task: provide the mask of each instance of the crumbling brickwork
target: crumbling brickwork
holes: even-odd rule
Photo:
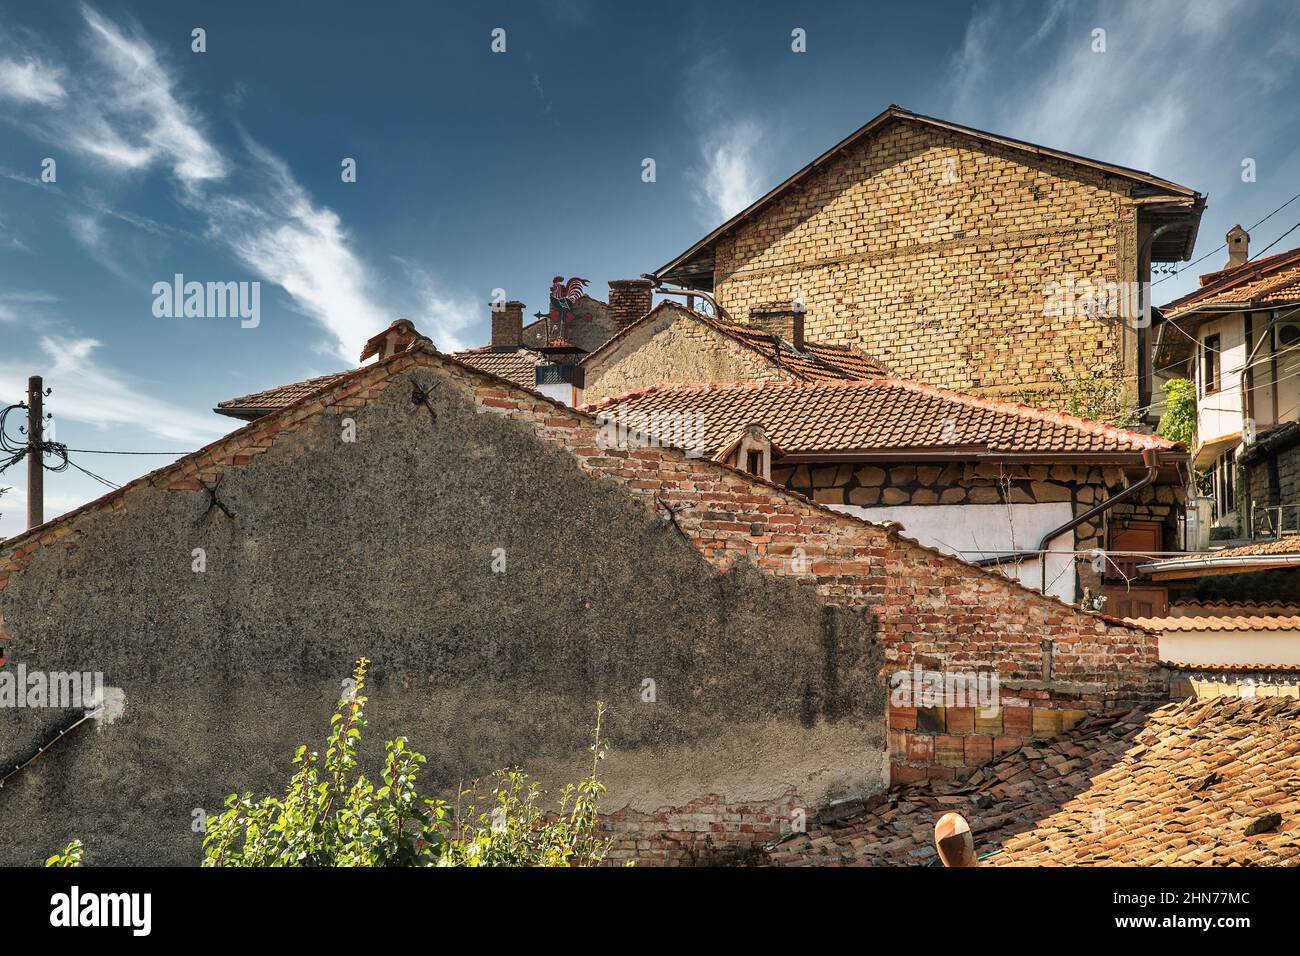
[[[763,303],[804,301],[808,338],[860,346],[902,377],[997,398],[1053,391],[1052,373],[1072,355],[1081,369],[1119,362],[1126,380],[1136,389],[1136,334],[1122,318],[1044,315],[1047,286],[1072,280],[1133,282],[1137,279],[1138,226],[1132,183],[1090,168],[995,145],[957,132],[899,121],[834,157],[824,168],[719,239],[715,249],[714,285],[718,303],[738,322]]]
[[[59,749],[0,795],[0,855],[18,863],[80,836],[101,862],[185,862],[198,856],[191,808],[212,808],[231,790],[267,791],[282,786],[294,746],[317,738],[354,656],[373,657],[372,739],[402,731],[429,757],[428,777],[446,788],[496,767],[520,763],[549,783],[572,778],[588,757],[582,745],[597,695],[610,702],[612,833],[647,862],[689,862],[726,845],[749,846],[784,813],[880,785],[885,676],[903,669],[997,671],[1004,687],[1043,710],[1095,710],[1166,693],[1154,634],[1080,611],[743,473],[666,448],[605,446],[597,420],[421,348],[383,361],[0,549],[0,603],[15,658],[37,667],[94,669],[126,687],[127,713],[117,724]],[[894,776],[962,766],[948,738],[961,734],[946,720],[930,751],[890,734]],[[0,727],[0,750],[9,757],[48,731],[52,714],[27,712]],[[638,694],[645,675],[663,674],[661,707],[645,709]],[[206,487],[214,488],[233,513],[201,521]],[[509,577],[484,572],[498,545],[514,563]],[[207,573],[192,574],[190,549],[201,541],[210,551]],[[344,415],[357,421],[358,444],[338,443]]]

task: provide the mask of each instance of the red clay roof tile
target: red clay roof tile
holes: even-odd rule
[[[954,392],[902,379],[878,378],[865,380],[806,383],[759,383],[659,385],[588,406],[586,410],[608,414],[652,433],[656,413],[701,414],[705,432],[702,451],[716,452],[744,426],[760,423],[771,441],[787,454],[856,451],[897,451],[959,448],[991,453],[1139,453],[1146,449],[1180,451],[1181,445],[1159,437],[1121,429],[1069,415]]]

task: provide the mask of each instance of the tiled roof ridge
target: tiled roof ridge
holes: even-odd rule
[[[1197,600],[1175,601],[1170,603],[1170,610],[1195,607],[1209,610],[1213,608],[1255,610],[1268,608],[1294,610],[1300,615],[1300,603],[1293,603],[1285,601],[1249,600],[1219,600]]]
[[[1211,673],[1277,673],[1281,674],[1300,673],[1300,664],[1231,664],[1213,663],[1209,664],[1161,660],[1159,665],[1172,670],[1195,671]]]
[[[1030,420],[1063,426],[1086,433],[1128,442],[1138,447],[1160,450],[1174,450],[1185,446],[1161,437],[1135,432],[1066,413],[1034,408],[1023,404],[975,396],[902,378],[881,377],[827,381],[722,383],[714,382],[661,383],[602,400],[584,407],[590,410],[602,408],[665,391],[685,393],[729,390],[738,391],[744,390],[814,388],[896,387],[974,408],[1007,414]]]
[[[247,404],[249,400],[287,389],[305,386],[315,383],[325,383],[334,381],[357,369],[353,368],[332,373],[326,373],[299,381],[277,386],[273,386],[240,396],[234,397],[218,403],[217,407],[221,408]]]
[[[781,363],[770,353],[760,348],[747,339],[754,336],[764,336],[775,345],[779,345],[780,338],[756,326],[751,326],[705,314],[675,301],[665,299],[640,318],[630,323],[582,358],[583,363],[606,350],[656,314],[669,309],[674,309],[700,321],[716,331],[727,336],[742,346],[772,362],[800,380],[807,381],[800,372]],[[832,347],[853,350],[861,358],[879,364],[880,360],[854,346],[809,339],[805,342],[817,348]],[[810,353],[798,353],[804,360],[842,374],[851,374],[848,370]]]
[[[948,399],[969,407],[1010,414],[1036,421],[1058,424],[1091,434],[1127,441],[1140,447],[1159,450],[1172,450],[1185,446],[1159,436],[1141,433],[1063,412],[1040,409],[1020,403],[982,397],[900,378],[888,378],[881,381],[919,393]]]
[[[18,553],[19,547],[34,548],[43,536],[88,512],[124,498],[127,494],[169,473],[183,471],[195,461],[227,444],[262,430],[269,432],[277,430],[290,413],[351,380],[419,354],[450,362],[474,375],[483,376],[509,389],[517,389],[562,411],[588,418],[596,427],[601,424],[593,412],[580,408],[575,408],[533,389],[522,386],[503,377],[460,361],[439,351],[426,337],[415,341],[407,349],[375,362],[361,366],[337,380],[167,465],[139,477],[108,493],[0,543],[0,554]],[[859,516],[836,510],[775,483],[725,463],[710,462],[711,467],[718,467],[791,498],[799,504],[839,520],[845,520],[870,528],[905,547],[918,549],[966,573],[979,572],[1007,587],[1017,589],[1054,608],[1129,630],[1156,633],[1152,629],[1066,602],[1055,595],[1044,594],[990,567],[975,565],[902,534],[891,524],[873,522]],[[687,459],[686,451],[664,446],[663,451]],[[393,373],[380,377],[386,383]]]
[[[1222,276],[1197,289],[1160,307],[1160,311],[1178,312],[1185,306],[1194,305],[1197,301],[1252,279],[1258,278],[1275,269],[1291,265],[1293,261],[1300,261],[1300,246],[1260,260],[1253,260],[1231,269],[1221,270]]]
[[[1296,614],[1203,615],[1135,617],[1126,619],[1160,631],[1213,631],[1258,630],[1274,631],[1285,630],[1300,630],[1300,613]]]

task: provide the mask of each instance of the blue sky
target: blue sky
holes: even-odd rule
[[[492,289],[540,308],[551,275],[583,275],[602,296],[607,279],[636,276],[659,265],[892,102],[928,114],[1154,172],[1209,194],[1197,256],[1212,250],[1235,221],[1249,226],[1299,191],[1300,13],[1292,2],[1014,2],[876,4],[679,3],[378,3],[24,3],[0,0],[0,405],[20,401],[28,374],[45,374],[59,441],[83,449],[189,451],[237,424],[209,412],[220,399],[354,365],[360,342],[398,316],[409,317],[444,350],[485,342]],[[193,281],[261,282],[260,325],[243,329],[236,318],[156,318],[153,285],[178,273]],[[46,478],[47,518],[105,490],[72,470]],[[119,484],[170,459],[73,454],[73,460]],[[21,531],[24,476],[19,465],[0,478],[13,489],[0,502],[0,537]],[[1253,233],[1254,252],[1300,220],[1298,201]],[[1158,288],[1156,302],[1173,298],[1225,257],[1221,253]],[[792,29],[806,30],[807,53],[791,52]],[[357,182],[342,182],[341,161],[356,160]],[[192,29],[206,30],[206,53],[192,51]],[[56,182],[40,181],[45,158],[56,160]],[[642,182],[643,159],[655,159],[656,182]],[[505,53],[490,50],[495,28],[505,29]],[[1244,158],[1255,160],[1256,181],[1241,181]],[[1105,53],[1092,51],[1094,29],[1105,29]]]

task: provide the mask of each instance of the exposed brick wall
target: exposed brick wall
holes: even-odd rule
[[[847,607],[870,607],[878,616],[887,674],[918,664],[928,670],[997,671],[1004,701],[976,726],[964,711],[933,714],[920,724],[905,713],[891,712],[890,755],[896,782],[927,774],[948,780],[1030,737],[1057,734],[1091,712],[1101,712],[1120,704],[1158,699],[1166,692],[1164,671],[1159,667],[1157,636],[1045,598],[999,576],[909,542],[895,534],[792,497],[760,479],[659,448],[620,450],[598,448],[588,422],[573,413],[558,415],[511,391],[474,384],[481,403],[532,423],[541,433],[569,448],[586,469],[623,481],[652,508],[685,506],[675,520],[700,551],[721,569],[746,559],[777,574],[793,575],[829,600]]]
[[[130,511],[132,493],[141,488],[191,492],[216,481],[226,469],[245,467],[285,434],[334,422],[336,415],[375,400],[397,374],[412,367],[465,395],[481,413],[500,415],[569,453],[583,472],[616,483],[681,534],[716,569],[727,572],[744,561],[816,592],[828,612],[872,616],[884,663],[880,673],[825,674],[826,681],[850,695],[887,674],[917,665],[930,670],[996,670],[1005,692],[998,724],[967,722],[965,713],[943,713],[942,722],[893,727],[889,754],[896,781],[923,774],[948,777],[1018,739],[1063,728],[1077,711],[1099,711],[1123,702],[1152,700],[1166,694],[1165,673],[1159,666],[1157,636],[1045,598],[999,576],[909,542],[890,531],[829,510],[760,479],[665,448],[601,448],[596,419],[420,349],[360,370],[326,393],[246,427],[190,458],[161,469],[28,535],[20,536],[0,552],[0,589],[29,563],[38,548],[67,546],[80,536],[79,516],[90,511]],[[772,803],[729,805],[704,800],[651,814],[614,813],[608,823],[623,852],[648,861],[687,862],[726,847],[743,849],[780,832],[781,821],[804,803],[793,792]],[[822,633],[834,641],[838,625],[832,613]],[[905,725],[910,716],[899,710],[890,721]]]
[[[824,169],[719,240],[715,248],[715,293],[720,305],[738,322],[763,303],[803,299],[807,308],[807,336],[815,340],[854,344],[879,357],[900,376],[983,395],[1011,395],[1052,390],[1051,369],[1063,368],[1068,354],[1084,369],[1120,360],[1132,385],[1136,374],[1136,334],[1120,319],[1043,315],[1045,285],[1069,279],[1132,282],[1137,278],[1137,219],[1128,184],[1100,172],[983,143],[966,135],[898,121],[828,163]]]
[[[633,279],[613,280],[609,281],[609,313],[614,324],[621,329],[645,316],[651,310],[653,298],[653,284],[649,279]]]
[[[815,812],[794,794],[787,794],[777,800],[728,804],[713,796],[702,798],[680,808],[666,808],[654,814],[622,811],[604,816],[602,822],[603,834],[613,842],[607,859],[612,865],[632,860],[639,865],[668,866],[693,865],[742,865],[751,863],[762,845],[780,838],[803,819],[811,818]]]

